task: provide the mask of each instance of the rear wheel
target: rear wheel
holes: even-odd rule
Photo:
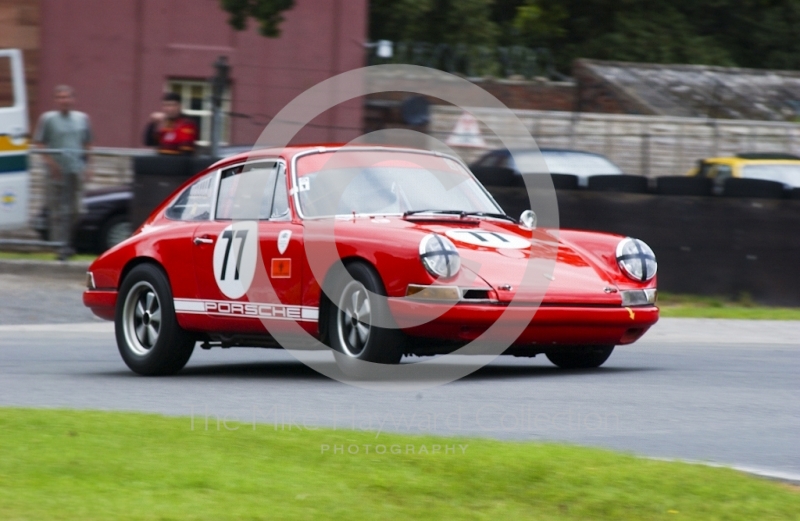
[[[610,356],[615,346],[590,345],[592,346],[565,346],[553,351],[545,353],[548,359],[554,364],[560,368],[565,369],[588,368],[596,368],[602,365]]]
[[[391,324],[391,316],[386,301],[375,296],[386,296],[384,287],[377,273],[370,267],[362,263],[354,263],[346,268],[352,279],[340,280],[331,296],[332,303],[328,319],[328,331],[331,347],[338,353],[337,360],[342,365],[352,364],[354,360],[391,364],[399,363],[402,356],[400,346],[403,336],[398,329],[379,327],[378,324]]]
[[[118,348],[123,359],[130,369],[141,375],[149,376],[174,374],[184,367],[193,352],[195,339],[178,325],[175,314],[171,289],[166,275],[157,267],[151,264],[142,264],[134,268],[125,278],[120,289],[116,310],[115,329]]]

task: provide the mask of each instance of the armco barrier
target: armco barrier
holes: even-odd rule
[[[654,195],[566,190],[557,190],[561,227],[603,231],[640,238],[652,247],[658,258],[658,286],[660,290],[678,293],[737,297],[746,292],[759,302],[778,305],[800,305],[800,243],[795,232],[800,228],[800,201],[788,199],[769,199]],[[527,192],[518,188],[489,188],[497,202],[511,215],[517,216],[530,207]],[[540,226],[552,226],[544,216],[540,216]],[[534,193],[534,212],[537,197]]]
[[[211,165],[217,160],[213,158],[200,158],[181,156],[165,156],[134,157],[133,198],[131,213],[131,222],[136,227],[140,226],[154,209],[178,187],[190,177]]]

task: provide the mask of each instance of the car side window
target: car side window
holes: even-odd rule
[[[698,163],[697,177],[711,177],[710,172],[712,165],[711,163],[708,163],[702,160],[701,159]]]
[[[166,211],[166,217],[173,220],[190,221],[200,221],[210,219],[210,214],[214,175],[210,174],[203,177],[185,189],[178,197],[175,201]]]
[[[286,174],[285,168],[281,167],[278,174],[275,188],[273,205],[271,215],[271,220],[290,220],[290,215],[288,197]]]
[[[238,166],[222,171],[216,209],[216,220],[265,220],[271,218],[276,180],[282,167],[280,163],[273,161],[262,161]]]
[[[713,177],[719,181],[732,177],[732,169],[730,166],[721,164],[714,167],[710,177]]]

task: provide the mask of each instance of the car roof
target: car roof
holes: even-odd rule
[[[238,163],[247,160],[251,160],[265,159],[279,157],[289,162],[297,155],[311,151],[315,151],[319,153],[338,150],[343,148],[377,150],[398,151],[411,151],[417,153],[424,153],[432,155],[442,155],[433,151],[405,146],[379,145],[368,144],[350,145],[343,143],[321,143],[317,144],[290,145],[282,148],[264,148],[251,150],[226,157],[213,165],[214,169],[225,165]]]
[[[716,157],[706,158],[701,161],[708,163],[726,164],[731,166],[736,165],[747,165],[751,164],[756,165],[778,165],[783,164],[796,165],[800,165],[800,159],[750,159],[732,156],[725,157]]]

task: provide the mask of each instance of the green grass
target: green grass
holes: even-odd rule
[[[741,295],[738,299],[728,299],[720,297],[709,297],[693,295],[681,295],[659,292],[658,297],[658,303],[661,317],[717,318],[737,319],[772,320],[800,320],[800,308],[774,307],[758,305],[746,294]]]
[[[360,519],[613,520],[642,519],[753,520],[799,519],[800,493],[781,485],[744,475],[732,470],[641,459],[608,451],[549,444],[392,435],[336,430],[276,430],[273,424],[230,423],[218,431],[214,422],[207,431],[201,418],[196,420],[192,431],[190,419],[137,414],[13,409],[0,409],[0,520],[142,519],[175,520],[214,519]],[[375,454],[377,444],[387,448],[386,454]],[[399,446],[401,454],[389,453],[393,445]],[[342,446],[344,454],[333,454],[336,445]],[[444,454],[447,445],[456,447],[454,453]],[[358,455],[347,454],[355,446],[360,447]],[[424,445],[430,454],[418,454]],[[405,453],[412,444],[415,454]],[[372,445],[369,455],[362,447]],[[441,452],[431,454],[437,444]],[[323,444],[332,447],[323,453]]]
[[[48,260],[57,261],[57,254],[49,252],[0,252],[0,260]],[[78,254],[71,257],[69,260],[76,261],[92,261],[96,259],[98,255],[90,254]]]

